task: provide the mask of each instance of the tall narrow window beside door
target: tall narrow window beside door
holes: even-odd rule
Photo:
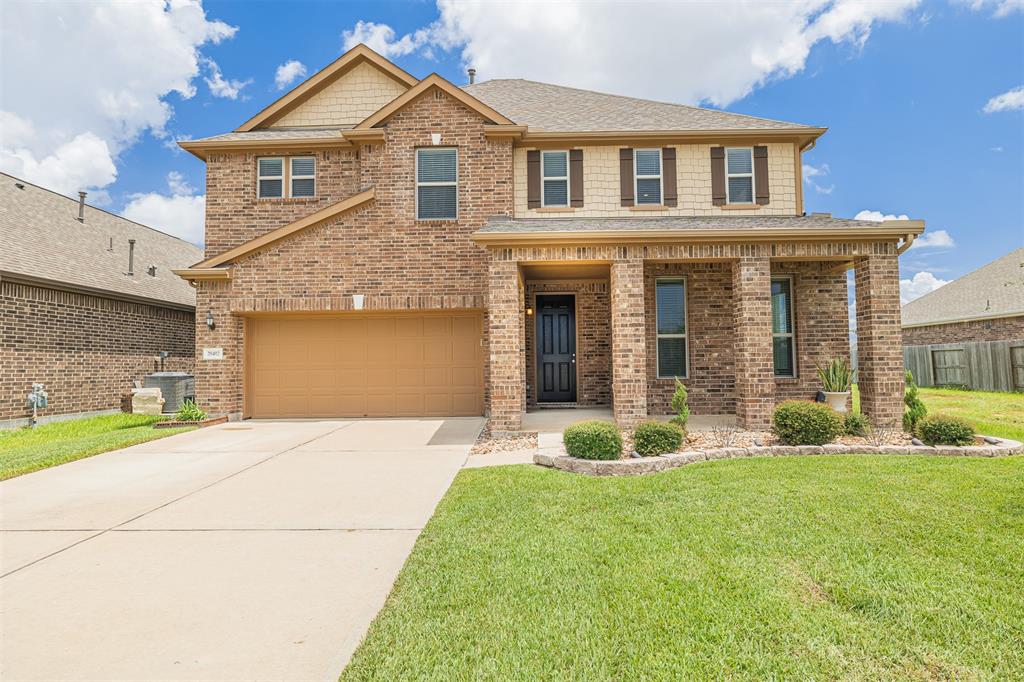
[[[685,280],[681,278],[659,278],[656,282],[656,316],[657,336],[656,341],[657,363],[658,378],[685,378],[687,374],[687,342]]]
[[[772,277],[771,286],[773,351],[774,374],[776,377],[789,378],[796,376],[796,355],[792,288],[793,284],[792,277]]]

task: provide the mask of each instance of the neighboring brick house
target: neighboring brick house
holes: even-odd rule
[[[194,361],[194,289],[171,272],[202,258],[202,251],[192,244],[85,204],[84,195],[77,201],[0,172],[0,426],[21,424],[32,414],[26,398],[35,382],[44,384],[50,405],[39,413],[44,419],[59,415],[98,413],[119,410],[135,381],[158,368],[160,351],[170,352],[163,366],[168,371],[193,371]]]
[[[846,270],[855,268],[863,409],[881,424],[896,424],[903,410],[897,257],[923,228],[921,221],[866,222],[803,214],[801,156],[826,130],[694,107],[646,101],[520,80],[496,80],[459,88],[435,74],[418,80],[364,46],[356,47],[230,133],[181,144],[207,163],[206,259],[179,273],[197,284],[197,347],[221,350],[223,359],[197,361],[197,394],[210,411],[240,417],[489,415],[495,431],[517,431],[524,411],[538,405],[610,406],[622,426],[667,411],[676,375],[688,385],[695,414],[734,414],[747,426],[766,427],[774,404],[784,398],[813,398],[818,387],[814,364],[849,355]]]
[[[901,309],[906,364],[915,373],[918,383],[925,386],[951,384],[987,390],[1024,390],[1024,248],[1019,248],[905,305]]]

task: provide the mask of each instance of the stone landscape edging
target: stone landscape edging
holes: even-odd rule
[[[647,474],[679,467],[696,462],[762,456],[781,456],[839,454],[862,454],[989,457],[999,457],[1024,454],[1024,444],[1010,439],[999,439],[999,443],[981,446],[900,446],[896,445],[872,446],[830,444],[822,446],[777,446],[718,448],[672,453],[663,455],[622,460],[590,460],[572,457],[553,450],[537,452],[534,456],[534,464],[575,473],[596,476],[623,476]]]
[[[159,429],[174,428],[188,426],[194,426],[200,428],[228,423],[229,419],[227,415],[205,419],[201,421],[188,421],[168,420],[154,423],[153,428]]]

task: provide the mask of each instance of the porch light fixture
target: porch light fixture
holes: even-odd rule
[[[526,309],[526,315],[531,317],[534,313],[533,307],[527,306]]]
[[[215,329],[215,322],[213,314],[211,310],[208,310],[205,321],[207,326],[209,330]]]

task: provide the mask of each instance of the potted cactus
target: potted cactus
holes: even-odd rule
[[[847,400],[850,394],[853,377],[853,372],[844,358],[834,358],[823,367],[817,365],[817,372],[822,384],[826,404],[838,413],[847,413]]]

